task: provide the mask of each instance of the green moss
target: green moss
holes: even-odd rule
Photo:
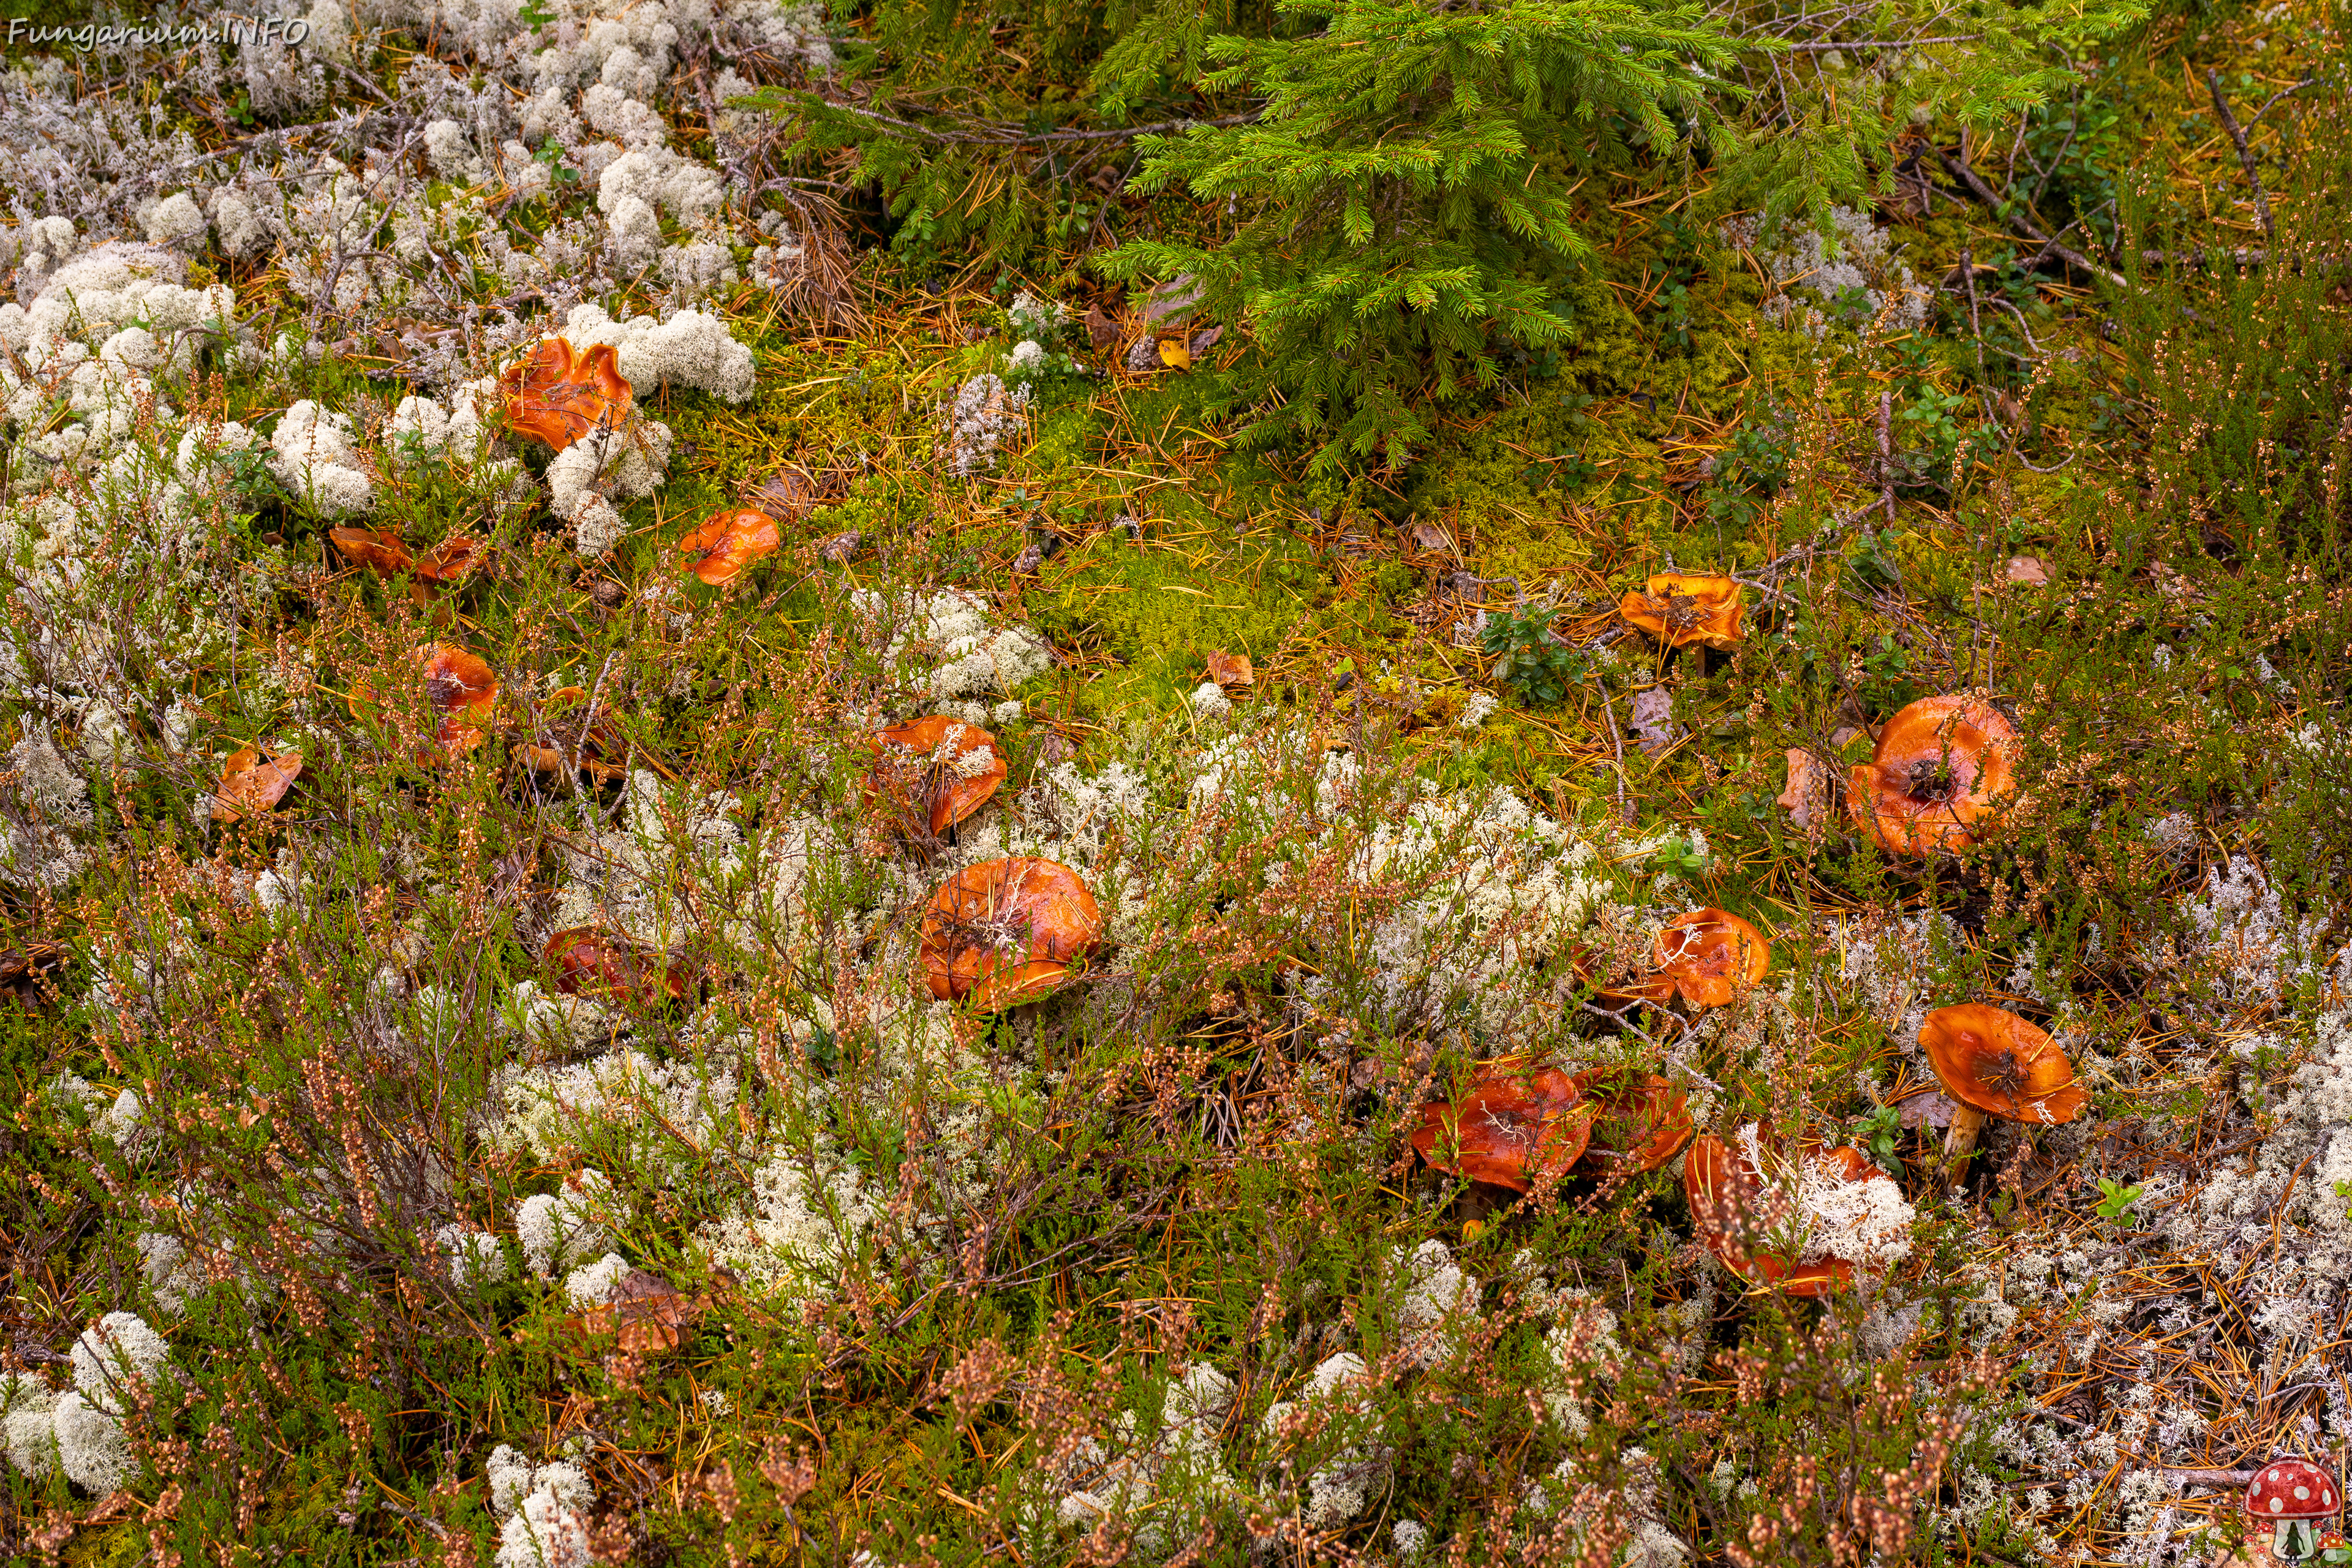
[[[1115,531],[1098,535],[1050,562],[1025,602],[1038,627],[1058,642],[1110,656],[1120,668],[1079,685],[1070,697],[1077,711],[1089,716],[1171,706],[1203,679],[1203,658],[1211,651],[1244,654],[1263,664],[1302,631],[1331,617],[1337,594],[1318,569],[1311,548],[1293,535],[1268,529],[1227,543],[1201,531],[1132,542]]]

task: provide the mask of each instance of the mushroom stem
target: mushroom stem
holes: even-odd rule
[[[1988,1113],[1978,1108],[1956,1100],[1944,1149],[1947,1168],[1955,1169],[1975,1147],[1980,1130],[1988,1120]]]

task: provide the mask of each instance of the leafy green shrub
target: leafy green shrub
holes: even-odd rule
[[[1581,651],[1556,638],[1549,630],[1557,609],[1534,607],[1517,615],[1489,616],[1479,634],[1483,649],[1496,658],[1492,671],[1494,679],[1511,689],[1526,703],[1549,705],[1562,701],[1570,687],[1586,674],[1589,662]]]

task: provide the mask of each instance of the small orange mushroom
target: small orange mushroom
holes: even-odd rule
[[[588,716],[584,728],[579,719],[560,713],[586,700],[586,691],[576,686],[565,686],[550,694],[542,705],[543,725],[537,735],[515,747],[515,754],[523,766],[541,774],[559,776],[566,772],[567,762],[576,758],[576,769],[599,784],[609,784],[625,776],[624,759],[629,747],[604,710]]]
[[[936,715],[888,727],[869,736],[866,743],[875,759],[867,782],[867,798],[894,805],[903,829],[926,821],[933,837],[972,816],[999,789],[1008,773],[1003,751],[988,731],[947,715]]]
[[[1578,1079],[1556,1068],[1528,1073],[1517,1070],[1493,1071],[1479,1077],[1461,1101],[1423,1104],[1421,1123],[1408,1141],[1433,1168],[1526,1194],[1536,1178],[1564,1173],[1585,1153],[1598,1108],[1584,1099]]]
[[[1075,872],[1057,862],[1036,858],[1011,858],[969,867],[947,880],[924,914],[920,952],[929,990],[939,1000],[969,1000],[983,1014],[1041,998],[1066,982],[1070,967],[1100,946],[1104,927],[1095,897]]]
[[[1956,1162],[1970,1152],[1989,1115],[2021,1122],[2055,1125],[2074,1120],[2089,1104],[2087,1093],[2075,1083],[2071,1063],[2049,1034],[2012,1012],[1985,1004],[1963,1004],[1927,1012],[1917,1037],[1954,1107],[1944,1149],[1948,1161]]]
[[[1656,973],[1640,993],[1660,1003],[1677,991],[1687,1002],[1698,1006],[1722,1006],[1763,980],[1769,968],[1770,945],[1752,923],[1721,910],[1705,907],[1676,917],[1660,931],[1654,947],[1653,963]]]
[[[524,360],[504,371],[499,379],[505,419],[513,429],[560,451],[594,428],[615,428],[629,416],[633,388],[618,370],[614,348],[608,344],[592,345],[583,354],[566,339],[556,337],[541,341]]]
[[[680,539],[677,569],[690,574],[707,585],[719,585],[733,579],[756,562],[775,551],[781,540],[776,521],[764,511],[746,508],[717,512]]]
[[[553,988],[563,994],[596,996],[639,1006],[655,1006],[664,1000],[681,1001],[688,992],[685,977],[677,966],[653,960],[630,942],[593,925],[561,930],[550,935],[541,956],[553,972]]]
[[[278,805],[303,770],[304,759],[299,751],[286,750],[267,758],[257,748],[248,746],[233,752],[224,763],[220,784],[211,805],[211,820],[225,823],[239,821],[249,814],[266,815]]]
[[[328,537],[341,553],[357,564],[368,567],[381,575],[391,575],[411,569],[413,559],[396,534],[390,531],[350,527],[330,528]]]
[[[1595,1105],[1590,1142],[1583,1158],[1589,1163],[1604,1158],[1631,1167],[1637,1173],[1656,1170],[1671,1161],[1696,1131],[1685,1092],[1664,1078],[1643,1073],[1612,1090],[1603,1087],[1617,1071],[1602,1068],[1577,1075],[1576,1085]]]
[[[1898,710],[1880,731],[1870,763],[1853,765],[1848,774],[1848,809],[1859,826],[1890,854],[1922,858],[1938,850],[1956,850],[1978,842],[1977,826],[1985,816],[2012,803],[2020,741],[2011,721],[1982,700],[1962,694],[1923,699]]]
[[[1832,1258],[1808,1261],[1768,1249],[1772,1240],[1791,1229],[1798,1215],[1794,1196],[1765,1178],[1745,1153],[1738,1154],[1719,1138],[1702,1134],[1693,1142],[1685,1160],[1685,1186],[1697,1236],[1727,1268],[1754,1283],[1776,1284],[1792,1297],[1817,1298],[1851,1284],[1853,1269],[1850,1261]],[[1877,1170],[1858,1150],[1841,1151],[1829,1156],[1844,1180],[1862,1181]]]
[[[424,582],[444,586],[459,581],[478,564],[481,554],[481,540],[467,534],[453,534],[425,554],[415,564],[415,575]]]
[[[419,747],[416,760],[425,763],[455,758],[477,748],[487,739],[499,687],[491,668],[481,658],[453,645],[435,643],[418,650],[415,658],[421,667],[427,700],[440,717],[434,738],[438,749]],[[372,684],[363,679],[355,681],[348,703],[355,716],[367,717],[374,713],[377,699]]]
[[[1659,574],[1647,578],[1646,591],[1628,592],[1621,601],[1620,613],[1633,626],[1660,638],[1667,647],[1682,647],[1695,642],[1723,652],[1736,647],[1743,638],[1743,600],[1739,583],[1728,576],[1675,574]]]

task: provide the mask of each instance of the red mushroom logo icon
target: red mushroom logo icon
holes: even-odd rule
[[[2258,1470],[2247,1487],[2245,1504],[2250,1521],[2250,1538],[2258,1542],[2267,1530],[2271,1556],[2283,1563],[2301,1563],[2315,1559],[2321,1551],[2321,1525],[2336,1517],[2341,1507],[2340,1489],[2329,1470],[2300,1458],[2280,1458]]]

